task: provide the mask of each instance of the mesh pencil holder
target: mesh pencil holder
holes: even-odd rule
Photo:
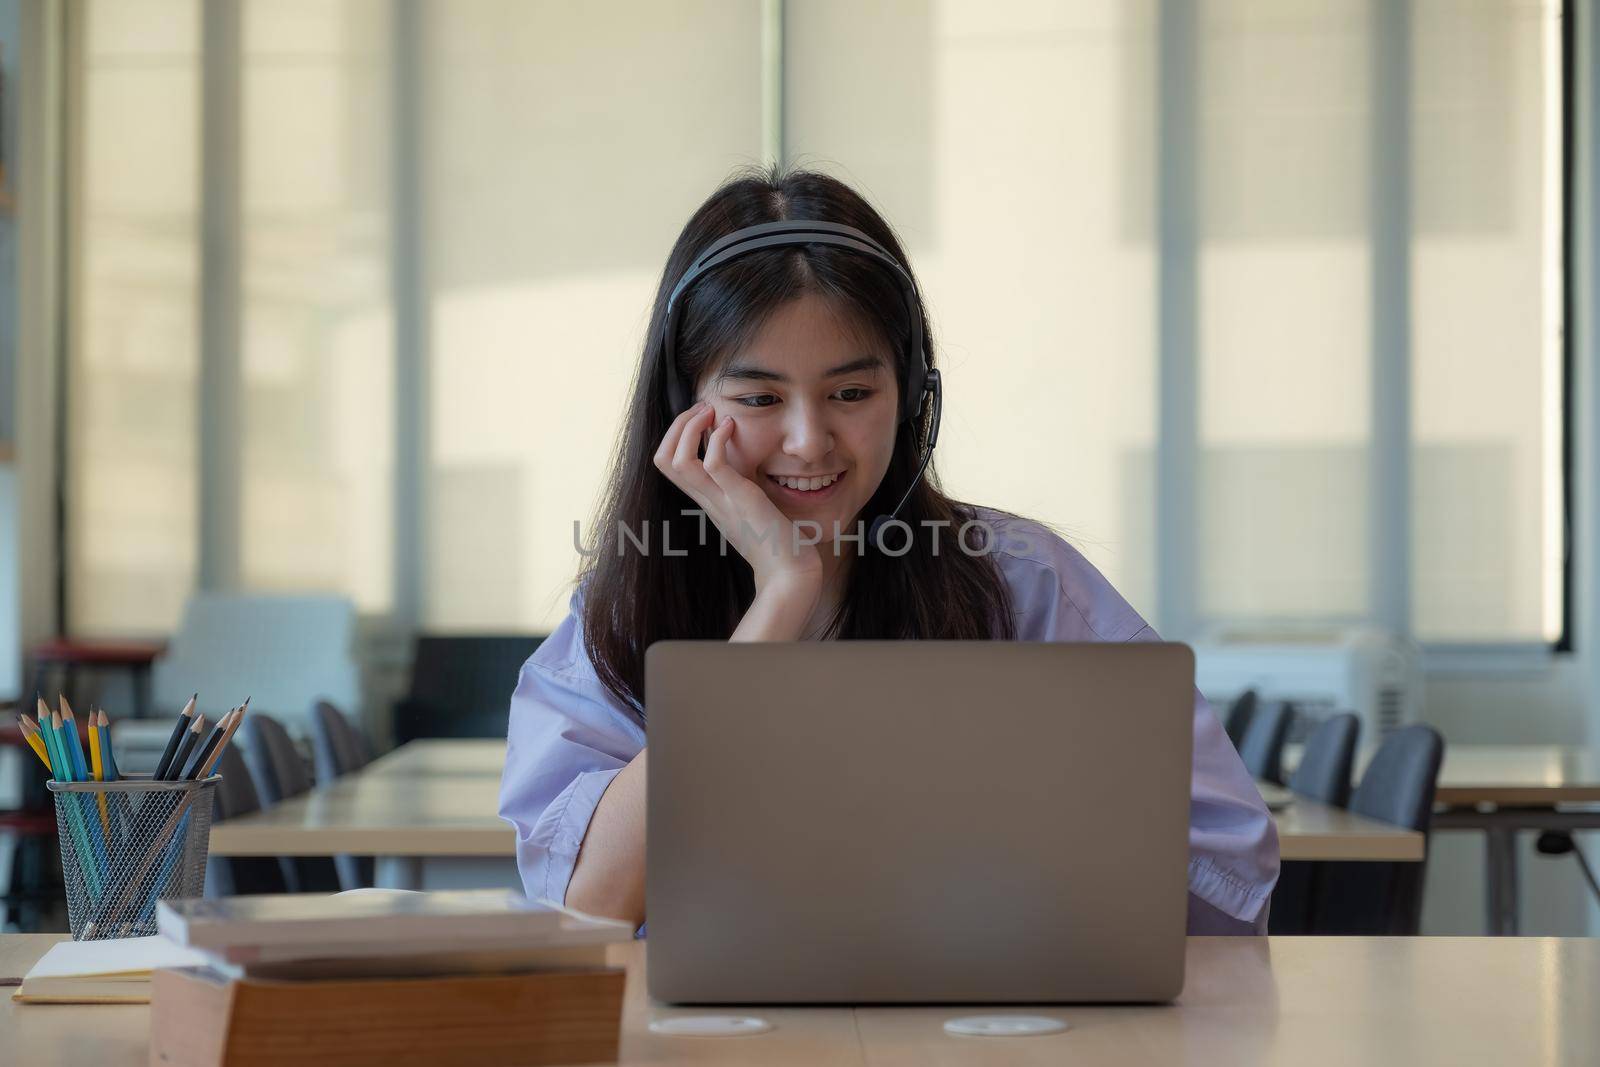
[[[74,940],[156,935],[156,902],[162,898],[199,897],[203,892],[215,789],[222,776],[214,774],[201,780],[155,781],[148,775],[130,775],[113,782],[46,782],[54,797],[70,929]]]

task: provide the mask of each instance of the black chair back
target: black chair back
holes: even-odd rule
[[[1288,788],[1296,793],[1335,807],[1347,807],[1350,797],[1353,762],[1361,723],[1353,713],[1340,713],[1325,719],[1306,740],[1300,760],[1288,782]]]
[[[240,730],[246,747],[244,755],[262,806],[270,807],[309,790],[312,784],[310,776],[291,738],[279,722],[266,713],[248,712]]]
[[[1283,785],[1281,769],[1282,752],[1293,715],[1293,706],[1285,702],[1260,702],[1252,714],[1239,748],[1240,757],[1253,778]]]
[[[319,700],[314,706],[312,720],[312,738],[316,781],[325,783],[365,766],[369,759],[364,740],[341,712],[329,702]]]
[[[330,703],[321,700],[313,707],[312,736],[316,777],[319,784],[328,784],[344,774],[360,769],[368,762],[364,741],[341,712]],[[345,890],[372,886],[374,881],[374,860],[370,857],[340,854],[333,857],[339,884]]]
[[[309,771],[288,733],[278,721],[265,713],[249,712],[239,732],[246,742],[244,758],[263,808],[270,807],[308,791],[312,785]],[[341,888],[331,856],[310,857],[278,857],[285,881],[292,892],[334,892]]]
[[[1225,719],[1225,731],[1236,750],[1240,749],[1246,732],[1258,703],[1258,695],[1255,689],[1248,689],[1238,696],[1231,705]]]
[[[506,737],[510,699],[523,664],[544,639],[541,635],[506,636],[419,636],[415,643],[409,694],[395,706],[395,744],[426,737]]]
[[[229,857],[210,855],[207,860],[206,897],[215,897],[288,891],[279,859],[269,856],[243,856]],[[249,771],[238,747],[230,744],[222,749],[213,772],[222,775],[215,792],[213,820],[221,821],[259,810],[261,805]]]
[[[1291,791],[1330,806],[1343,808],[1348,804],[1351,787],[1351,773],[1360,725],[1358,717],[1348,712],[1326,718],[1307,739],[1299,763],[1287,783]],[[1311,925],[1324,865],[1318,862],[1289,860],[1282,863],[1269,914],[1269,933],[1279,935],[1308,933]]]
[[[1318,889],[1312,932],[1324,934],[1380,936],[1416,934],[1419,930],[1426,860],[1421,862],[1329,863]],[[1439,734],[1427,725],[1413,725],[1394,732],[1381,745],[1351,798],[1350,810],[1365,817],[1428,834],[1444,744]]]

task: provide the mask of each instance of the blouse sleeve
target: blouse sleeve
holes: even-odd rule
[[[1205,698],[1195,690],[1188,877],[1190,891],[1189,934],[1265,933],[1270,896],[1279,875],[1279,846],[1276,826],[1239,756]],[[1158,641],[1162,639],[1147,625],[1130,640]]]
[[[644,748],[644,728],[598,680],[583,647],[577,597],[573,597],[571,613],[523,666],[510,702],[507,755],[500,792],[499,813],[515,830],[518,867],[527,897],[563,903],[583,839],[599,800],[616,774]]]

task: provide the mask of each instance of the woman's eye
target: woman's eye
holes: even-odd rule
[[[748,407],[765,407],[777,402],[777,397],[771,394],[757,394],[755,395],[740,397],[736,398],[738,403]]]
[[[840,390],[838,394],[840,399],[849,402],[859,402],[871,395],[871,390],[859,387],[848,387]]]

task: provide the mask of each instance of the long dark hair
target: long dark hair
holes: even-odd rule
[[[843,223],[867,233],[910,272],[909,262],[889,225],[856,191],[826,174],[775,167],[741,172],[718,188],[695,212],[677,239],[661,276],[626,419],[580,577],[585,647],[601,682],[623,702],[643,714],[645,650],[658,639],[728,639],[755,597],[753,571],[731,547],[723,554],[713,529],[702,540],[695,518],[681,515],[698,505],[655,467],[652,458],[671,421],[660,343],[668,297],[697,254],[722,236],[758,223],[799,219]],[[931,464],[898,516],[915,531],[909,552],[893,558],[868,547],[857,552],[829,632],[840,639],[1012,639],[1016,634],[1007,587],[988,553],[982,527],[969,527],[963,548],[955,539],[976,510],[943,494]],[[910,329],[904,297],[890,271],[867,256],[822,244],[750,252],[703,276],[685,292],[675,356],[682,375],[691,383],[748,342],[777,308],[806,293],[816,293],[894,354],[896,377],[903,394]],[[916,472],[925,426],[900,420],[888,472],[861,514],[865,522],[892,509]],[[674,530],[672,557],[622,542],[621,528],[659,538],[666,522]],[[930,365],[935,352],[919,296]],[[898,551],[904,535],[890,533],[884,541]]]

